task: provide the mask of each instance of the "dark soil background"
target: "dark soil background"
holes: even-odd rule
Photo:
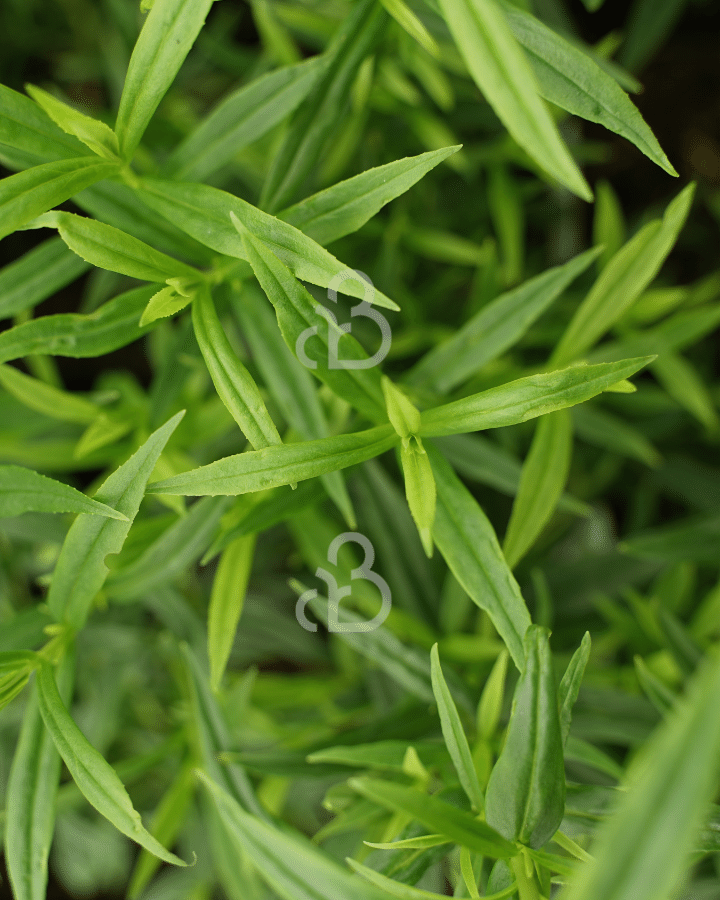
[[[668,39],[639,74],[645,90],[633,98],[683,180],[696,179],[706,196],[720,191],[720,2],[689,3]],[[66,16],[85,6],[66,2],[21,3],[17,0],[2,0],[0,7],[0,81],[20,91],[25,81],[40,82],[54,78],[63,44],[77,40],[78,23],[69,30]],[[627,142],[601,128],[583,122],[583,135],[610,146],[609,160],[585,169],[591,184],[602,178],[608,179],[618,193],[627,219],[631,221],[651,204],[665,204],[678,192],[678,184]],[[692,218],[670,260],[679,283],[693,280],[719,267],[720,224],[704,205],[696,204]],[[59,368],[68,388],[88,391],[102,369],[130,368],[143,384],[148,382],[147,360],[137,344],[96,360],[59,359]],[[587,42],[594,43],[610,31],[623,28],[628,14],[628,0],[607,0],[601,10],[590,15],[579,0],[573,0],[566,5]],[[13,234],[0,243],[0,266],[7,264],[45,238],[46,234],[32,231]],[[78,283],[42,304],[42,314],[75,311],[77,307]],[[243,10],[236,37],[239,44],[252,45],[258,40],[247,5],[237,0],[224,0],[223,6],[235,5]],[[3,862],[0,858],[0,900],[11,898]],[[61,900],[68,897],[51,875],[48,900]],[[99,90],[95,84],[82,85],[86,99]],[[585,205],[586,227],[590,231],[592,208]],[[95,900],[115,900],[121,895],[97,894]],[[11,174],[0,166],[0,177]]]

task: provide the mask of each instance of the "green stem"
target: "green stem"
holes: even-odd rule
[[[510,859],[510,866],[515,877],[519,896],[519,900],[541,900],[537,885],[533,874],[528,876],[526,869],[526,858],[523,852]]]

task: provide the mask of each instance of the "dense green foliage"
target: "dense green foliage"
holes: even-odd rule
[[[0,275],[0,549],[0,820],[9,898],[43,900],[51,874],[73,896],[255,900],[420,900],[445,896],[529,900],[657,900],[720,894],[720,715],[720,471],[717,467],[720,389],[711,339],[720,322],[720,271],[680,274],[669,258],[698,214],[719,208],[706,183],[671,186],[676,171],[630,97],[640,84],[613,59],[618,35],[592,48],[576,37],[556,0],[252,0],[172,0],[10,3],[20,43],[3,61],[9,86],[0,86],[0,247],[8,258]],[[616,190],[581,169],[606,154],[607,143],[582,139],[582,119],[636,147],[667,182],[666,203],[644,202],[627,222]],[[634,72],[654,53],[684,6],[674,0],[637,0],[622,39],[620,61]],[[32,55],[53,60],[37,85],[15,83]],[[252,18],[259,40],[238,41]],[[66,54],[48,55],[59,35]]]

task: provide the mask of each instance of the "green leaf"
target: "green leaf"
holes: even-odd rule
[[[428,152],[415,156],[402,159],[370,169],[319,192],[278,213],[278,217],[292,225],[323,246],[358,230],[389,202],[406,192],[426,174],[441,162],[460,150],[459,145]]]
[[[652,356],[592,366],[576,365],[546,374],[528,376],[471,396],[423,412],[420,435],[424,437],[463,433],[514,424],[583,402],[609,388],[621,380],[633,374],[653,360]]]
[[[15,367],[0,364],[0,384],[4,388],[25,406],[51,418],[79,424],[88,424],[95,420],[100,413],[100,408],[80,395],[68,392],[25,374]]]
[[[0,158],[9,168],[16,169],[27,168],[48,162],[87,155],[90,162],[94,161],[85,146],[74,138],[67,135],[28,97],[4,85],[0,85]]]
[[[365,744],[343,745],[324,748],[307,755],[307,761],[312,764],[332,763],[358,769],[385,769],[401,773],[409,745],[414,748],[423,762],[428,765],[434,765],[439,759],[439,752],[444,755],[442,746],[432,743],[414,742],[387,740]]]
[[[284,67],[254,79],[233,92],[220,102],[175,149],[167,160],[166,169],[170,175],[185,181],[203,181],[231,160],[243,148],[261,137],[293,111],[312,89],[322,71],[324,64],[322,57],[314,57],[301,63]]]
[[[288,423],[306,440],[321,439],[330,435],[330,429],[313,380],[308,371],[295,357],[281,336],[272,308],[258,289],[253,284],[246,284],[240,297],[233,297],[233,309],[239,320],[256,364],[271,395]],[[324,488],[340,511],[349,527],[354,530],[356,524],[354,510],[341,472],[332,472],[320,476]]]
[[[110,160],[118,160],[119,150],[116,134],[104,123],[82,113],[40,88],[33,85],[27,84],[26,91],[54,122],[65,132],[79,139],[96,154]]]
[[[171,84],[201,29],[214,0],[155,0],[136,43],[129,63],[119,107],[115,129],[123,157],[127,160],[131,159],[157,107]]]
[[[349,91],[363,61],[373,49],[387,20],[387,14],[375,0],[359,0],[335,33],[324,54],[324,69],[309,96],[293,116],[280,149],[275,155],[263,188],[259,205],[271,213],[296,201],[308,177],[314,170],[330,136],[335,133],[345,108]]]
[[[365,461],[379,455],[392,447],[397,442],[397,437],[389,424],[361,432],[334,436],[318,440],[271,446],[259,451],[249,451],[225,458],[193,470],[153,484],[148,487],[149,493],[197,496],[212,495],[236,495],[294,483]]]
[[[538,95],[538,86],[529,63],[514,37],[502,10],[494,0],[439,0],[439,5],[457,46],[473,78],[511,135],[545,171],[585,200],[592,201],[592,193],[562,140],[548,110]]]
[[[635,0],[631,8],[631,13],[628,17],[628,26],[621,54],[621,63],[632,71],[636,72],[641,70],[659,48],[682,14],[687,4],[687,0]]]
[[[720,420],[710,389],[703,381],[696,368],[682,355],[667,351],[656,357],[651,366],[652,372],[668,393],[685,409],[709,430],[716,430],[720,424]]]
[[[572,716],[572,709],[577,699],[584,672],[590,656],[591,646],[590,632],[585,632],[578,650],[574,653],[558,687],[559,718],[563,745],[567,742]]]
[[[208,498],[193,505],[187,513],[179,518],[155,540],[130,564],[113,570],[104,586],[107,592],[115,601],[126,602],[149,596],[160,587],[178,577],[200,558],[217,532],[220,521],[228,506],[228,501]]]
[[[386,407],[382,392],[380,374],[378,368],[346,368],[338,364],[337,360],[368,361],[368,356],[352,335],[342,331],[338,325],[319,311],[325,309],[314,300],[270,248],[248,231],[243,236],[245,250],[260,285],[275,309],[280,329],[287,345],[295,355],[301,352],[314,365],[312,372],[336,393],[373,421],[380,422],[387,421]]]
[[[168,286],[155,293],[150,299],[142,314],[139,323],[140,327],[144,327],[160,319],[173,316],[188,306],[193,299],[192,295],[180,294],[174,287]]]
[[[657,730],[632,763],[626,780],[627,790],[608,821],[601,827],[592,850],[593,860],[580,868],[576,876],[560,895],[564,900],[589,900],[598,896],[608,900],[665,900],[672,894],[687,863],[687,858],[717,788],[720,747],[720,719],[717,715],[717,698],[720,693],[720,658],[706,660],[669,717]]]
[[[444,393],[455,388],[515,344],[546,309],[556,300],[569,284],[585,271],[598,256],[600,251],[597,247],[580,255],[561,266],[551,268],[520,286],[500,296],[479,311],[460,327],[450,338],[434,347],[411,369],[407,379],[410,384],[430,387]]]
[[[717,548],[720,537],[720,516],[715,510],[711,513],[675,520],[669,524],[645,530],[623,541],[618,547],[622,552],[645,559],[657,560],[667,564],[674,562],[689,561],[705,562],[714,564],[717,559]]]
[[[443,675],[436,642],[431,651],[431,673],[433,689],[441,721],[443,737],[462,786],[474,809],[479,812],[484,809],[484,800],[466,736],[456,707]]]
[[[40,712],[46,727],[77,786],[91,805],[106,818],[121,832],[164,861],[179,866],[187,865],[180,858],[169,852],[150,834],[144,829],[139,813],[133,808],[131,801],[122,783],[113,769],[88,741],[70,716],[59,694],[52,668],[48,663],[43,662],[40,668],[37,681]]]
[[[241,616],[254,555],[256,536],[252,534],[236,538],[222,553],[213,583],[208,614],[208,654],[210,662],[211,686],[216,692],[220,685],[235,637],[237,626]]]
[[[533,624],[526,633],[524,642],[525,664],[515,691],[511,716],[503,749],[491,773],[486,793],[486,816],[488,823],[509,840],[516,840],[535,849],[543,846],[558,829],[563,818],[565,805],[565,780],[562,739],[548,630]]]
[[[0,363],[35,354],[80,358],[101,356],[135,341],[147,332],[147,327],[141,328],[138,323],[143,310],[156,290],[154,286],[145,286],[122,294],[109,301],[90,314],[60,314],[42,317],[11,328],[0,334]]]
[[[423,23],[407,5],[403,0],[380,0],[387,11],[404,30],[412,37],[429,53],[436,58],[440,58],[440,50],[435,40]]]
[[[71,252],[58,236],[44,242],[0,270],[0,318],[8,318],[29,309],[72,282],[90,268],[86,263]]]
[[[9,517],[21,515],[27,512],[74,513],[106,517],[127,522],[126,516],[105,504],[88,497],[70,486],[54,480],[29,469],[11,465],[0,465],[0,517]]]
[[[518,492],[513,505],[503,544],[503,552],[510,568],[514,568],[532,546],[552,516],[565,486],[569,470],[572,450],[572,421],[568,410],[559,410],[541,418],[537,426],[529,452],[523,466]]]
[[[478,736],[483,740],[488,741],[494,736],[500,721],[502,711],[509,653],[504,648],[497,658],[483,688],[477,711],[477,728]]]
[[[218,784],[239,804],[260,820],[267,821],[268,815],[255,796],[252,784],[242,767],[231,761],[220,763],[220,755],[231,749],[231,741],[223,713],[209,684],[206,667],[201,664],[194,651],[185,643],[181,647],[185,662],[191,698],[190,707],[192,724],[196,733],[196,743],[199,747],[205,769]]]
[[[638,460],[645,465],[655,468],[661,465],[662,457],[654,446],[640,430],[630,425],[623,419],[601,408],[597,404],[586,403],[572,409],[573,429],[579,437],[591,444],[608,450],[616,454]]]
[[[551,366],[559,367],[579,358],[618,321],[656,276],[674,244],[688,216],[694,193],[694,184],[690,184],[669,204],[662,219],[649,222],[611,259],[576,312],[552,354]]]
[[[518,586],[504,559],[492,526],[480,507],[439,452],[431,445],[427,447],[437,487],[437,507],[433,531],[433,538],[454,576],[476,604],[487,612],[497,631],[506,644],[518,668],[522,669],[524,662],[523,638],[531,620]]]
[[[399,898],[399,900],[440,900],[447,896],[424,890],[396,881],[348,857],[347,862],[355,872],[363,876],[368,881],[382,890],[388,895]],[[484,895],[483,900],[502,900],[513,896],[518,891],[514,882],[510,887],[506,888],[499,892]]]
[[[10,703],[24,688],[33,672],[37,667],[40,661],[40,657],[32,651],[21,650],[0,652],[0,710]]]
[[[286,900],[387,900],[382,892],[354,878],[331,857],[294,830],[281,830],[244,812],[237,802],[211,778],[197,770],[197,776],[216,807],[238,854],[247,854],[263,879],[273,891]]]
[[[534,17],[506,0],[502,6],[512,32],[525,51],[538,83],[540,95],[570,113],[590,121],[599,123],[630,141],[645,155],[672,176],[678,175],[638,110],[614,78],[600,67],[592,58]]]
[[[626,238],[626,228],[621,203],[616,193],[608,181],[602,180],[595,185],[596,200],[593,221],[593,229],[592,233],[593,243],[604,247],[598,265],[600,271],[621,248]]]
[[[235,421],[256,450],[283,443],[253,378],[237,357],[221,325],[209,289],[203,289],[198,292],[192,307],[192,319],[194,332],[207,367],[218,394]]]
[[[0,182],[0,239],[17,230],[39,215],[65,201],[83,189],[119,171],[117,164],[103,161],[99,162],[96,157],[81,157],[46,163],[4,178]]]
[[[430,462],[420,439],[414,436],[410,439],[403,438],[400,448],[400,457],[409,509],[416,526],[427,557],[431,558],[433,551],[432,530],[436,509],[436,487]]]
[[[355,277],[340,282],[338,277],[351,271],[326,250],[293,226],[263,212],[236,196],[206,185],[144,179],[135,190],[141,200],[198,241],[218,252],[245,261],[247,256],[242,237],[230,213],[250,232],[266,244],[269,248],[299,279],[327,288],[333,283],[338,284],[338,292],[362,299],[366,298],[367,284]],[[372,301],[374,305],[394,310],[399,309],[395,303],[376,289]]]
[[[349,779],[349,786],[366,798],[393,812],[401,812],[417,820],[435,833],[446,836],[455,843],[494,858],[510,858],[517,852],[513,844],[506,840],[491,826],[467,812],[436,797],[427,795],[414,788],[407,787],[391,782],[360,777]]]
[[[48,876],[47,865],[56,817],[55,801],[60,775],[61,760],[54,743],[43,722],[38,703],[37,686],[33,685],[31,695],[24,712],[23,721],[8,780],[6,801],[5,858],[14,897],[18,900],[45,900]],[[64,703],[69,703],[74,675],[75,656],[71,651],[63,657],[58,669],[58,687]]]
[[[388,417],[396,432],[402,439],[408,439],[419,430],[421,422],[420,413],[400,388],[384,375],[381,380],[381,384],[386,405]]]
[[[166,443],[184,415],[184,411],[175,416],[153,434],[134,455],[108,477],[96,493],[96,499],[111,506],[126,517],[125,522],[83,515],[78,516],[68,532],[54,570],[47,599],[48,606],[57,620],[67,622],[80,629],[84,624],[96,595],[103,585],[109,572],[104,560],[108,554],[120,552],[145,493],[145,486]]]
[[[184,276],[196,280],[202,277],[199,271],[154,249],[150,246],[116,228],[93,219],[64,212],[55,212],[48,220],[58,232],[70,249],[87,262],[97,267],[142,280],[154,282],[163,282],[169,278]]]

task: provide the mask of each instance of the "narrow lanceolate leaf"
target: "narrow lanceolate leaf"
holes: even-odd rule
[[[66,134],[27,96],[15,91],[4,85],[0,85],[0,159],[12,169],[22,169],[57,160],[86,155],[92,160],[88,149],[76,139]]]
[[[193,505],[189,511],[178,519],[127,566],[113,570],[105,585],[105,590],[115,601],[126,602],[149,596],[156,590],[179,576],[198,561],[218,531],[221,519],[228,507],[228,501],[222,498],[216,499],[208,498]]]
[[[86,425],[94,421],[100,413],[99,407],[81,396],[63,390],[26,374],[12,366],[0,364],[0,385],[24,405],[29,408],[55,419]]]
[[[42,89],[32,85],[26,85],[26,91],[46,113],[63,131],[77,138],[98,155],[110,160],[117,160],[119,152],[117,138],[114,132],[103,122],[86,115],[73,108]]]
[[[162,282],[169,278],[181,276],[198,279],[202,276],[199,271],[159,251],[119,229],[93,219],[64,212],[52,213],[51,222],[70,249],[83,259],[95,266],[145,281]]]
[[[146,333],[147,327],[141,328],[138,323],[144,308],[155,291],[153,286],[146,286],[122,294],[104,304],[91,314],[60,314],[42,317],[11,328],[0,334],[0,363],[35,354],[80,358],[101,356],[135,341]]]
[[[288,347],[320,379],[336,393],[373,421],[387,421],[387,417],[378,367],[359,366],[370,361],[367,354],[351,334],[341,331],[339,327],[314,300],[270,248],[247,231],[243,236],[247,255],[260,285],[275,309],[280,329]],[[354,363],[354,368],[344,368],[341,361]]]
[[[592,850],[593,860],[582,867],[561,896],[563,900],[663,900],[674,895],[676,887],[718,784],[718,756],[720,752],[720,718],[717,714],[717,699],[720,694],[720,660],[716,657],[706,661],[691,683],[684,699],[678,701],[674,709],[633,763],[627,777],[627,790],[611,818],[601,828]]]
[[[436,487],[430,462],[420,439],[414,436],[409,439],[403,439],[400,449],[400,456],[408,505],[417,529],[427,557],[431,558],[433,550],[432,530],[436,509]]]
[[[442,392],[450,391],[516,343],[533,323],[560,295],[571,282],[586,270],[599,255],[599,249],[592,249],[574,258],[564,265],[552,268],[499,297],[483,308],[470,319],[451,337],[426,354],[410,372],[408,380],[411,384],[432,387]]]
[[[527,59],[515,40],[502,10],[494,0],[439,0],[439,5],[456,43],[473,78],[511,135],[543,169],[583,199],[592,200],[592,193],[562,140],[548,110],[538,95],[538,86]]]
[[[368,170],[317,193],[278,213],[278,217],[289,223],[323,246],[358,230],[388,203],[408,190],[435,166],[461,149],[459,145],[440,149],[402,159]]]
[[[262,878],[272,890],[285,900],[386,900],[385,894],[376,888],[356,879],[332,858],[298,832],[285,829],[281,831],[272,825],[247,814],[231,796],[203,772],[197,771],[197,775],[213,802],[238,853],[247,854]]]
[[[514,35],[525,51],[537,80],[540,95],[574,115],[599,123],[630,141],[649,158],[671,175],[678,175],[640,113],[617,81],[588,55],[531,15],[505,0],[503,10]]]
[[[423,23],[403,0],[380,0],[387,11],[405,31],[419,43],[427,52],[436,57],[440,57],[440,50],[435,40]]]
[[[106,818],[121,832],[164,861],[179,866],[186,865],[180,858],[169,852],[144,828],[139,814],[133,807],[130,799],[122,783],[113,769],[84,736],[71,717],[61,699],[51,666],[44,661],[38,673],[38,694],[40,711],[46,727],[77,786],[91,805]]]
[[[371,0],[360,0],[343,22],[324,54],[325,68],[309,96],[293,116],[283,143],[273,162],[264,184],[260,204],[263,209],[273,212],[295,202],[308,177],[316,166],[330,136],[335,133],[345,108],[349,90],[364,59],[372,50],[388,17],[380,4]]]
[[[463,433],[514,424],[578,404],[593,397],[636,372],[653,360],[651,356],[592,366],[578,365],[546,374],[529,376],[457,401],[422,412],[421,437]]]
[[[605,267],[568,326],[552,355],[551,364],[557,368],[579,358],[618,321],[656,276],[674,244],[688,216],[694,193],[694,184],[690,184],[669,204],[662,219],[648,223],[620,249]]]
[[[223,254],[239,259],[247,259],[242,237],[232,219],[231,214],[249,231],[266,244],[299,279],[327,288],[334,284],[338,285],[338,292],[365,300],[368,293],[366,282],[356,277],[339,282],[340,276],[351,271],[331,254],[292,225],[265,213],[238,197],[207,185],[144,179],[136,190],[140,199],[199,242]],[[376,289],[372,298],[372,304],[394,310],[399,309],[394,302]]]
[[[55,822],[55,802],[60,774],[61,760],[52,738],[43,722],[38,702],[37,685],[33,685],[32,692],[24,713],[22,726],[9,775],[6,803],[5,858],[14,897],[18,900],[45,900],[48,876],[48,860]],[[64,704],[69,704],[74,676],[75,654],[69,651],[58,666],[57,678],[58,690]]]
[[[169,157],[165,167],[171,175],[185,181],[203,181],[227,163],[245,146],[258,139],[293,111],[313,87],[324,66],[323,57],[313,57],[301,63],[284,67],[252,80],[222,100],[178,146]]]
[[[98,161],[96,157],[80,157],[42,164],[0,180],[0,239],[22,227],[39,215],[63,202],[96,182],[118,171],[118,164],[105,161]]]
[[[268,815],[255,796],[252,784],[244,769],[235,762],[219,762],[220,754],[231,750],[231,741],[224,715],[210,686],[206,666],[202,665],[195,652],[185,643],[180,646],[184,657],[191,699],[190,706],[190,718],[206,772],[237,802],[256,817],[266,822]]]
[[[132,157],[156,108],[170,86],[202,27],[214,0],[155,0],[132,53],[126,76],[115,128],[122,154],[127,161]]]
[[[518,492],[514,502],[503,545],[503,551],[509,566],[513,569],[532,546],[553,514],[563,491],[569,470],[572,447],[572,421],[568,410],[558,410],[540,419],[527,457],[524,463]]]
[[[252,534],[237,538],[224,550],[220,559],[213,583],[208,614],[208,654],[210,662],[210,677],[213,690],[218,689],[228,661],[243,607],[254,554],[256,535]]]
[[[234,419],[252,445],[256,450],[281,443],[281,439],[253,378],[237,357],[221,325],[209,289],[201,289],[193,302],[192,309],[192,322],[197,341],[218,394]]]
[[[294,483],[371,459],[391,448],[399,440],[389,424],[358,433],[333,436],[319,440],[273,446],[257,451],[249,451],[222,459],[196,469],[150,485],[148,493],[189,495],[193,496],[216,495],[236,495]]]
[[[152,434],[139,450],[112,474],[106,480],[97,492],[96,499],[111,506],[126,517],[126,521],[118,521],[80,514],[72,525],[63,544],[53,575],[47,599],[49,608],[57,620],[68,622],[79,629],[83,626],[95,597],[105,581],[108,573],[105,558],[108,554],[120,552],[144,494],[147,482],[163,449],[184,414],[180,412]]]
[[[392,782],[361,777],[350,779],[349,785],[364,797],[393,812],[401,812],[416,819],[434,833],[441,834],[460,845],[495,858],[509,858],[517,852],[515,847],[488,824],[474,817],[469,813],[436,797],[427,795],[414,788],[406,787]]]
[[[0,318],[8,318],[34,306],[72,282],[90,267],[70,251],[60,238],[55,237],[48,240],[31,250],[14,262],[0,270]]]
[[[578,650],[574,653],[558,687],[558,697],[560,726],[563,745],[567,742],[572,716],[572,709],[577,699],[584,672],[590,655],[591,645],[591,640],[589,632],[585,632]]]
[[[473,807],[479,812],[484,809],[484,800],[475,769],[467,739],[456,707],[443,675],[439,657],[437,643],[431,649],[431,671],[432,685],[440,717],[444,740],[458,775],[459,780]]]
[[[430,458],[437,487],[437,507],[433,531],[434,540],[456,578],[475,603],[487,612],[519,669],[524,665],[523,637],[531,621],[518,585],[504,559],[492,526],[475,499],[465,487],[439,452],[428,443],[427,452]]]
[[[1,465],[0,470],[0,518],[22,515],[27,512],[68,513],[81,513],[126,521],[126,516],[105,504],[88,497],[70,486],[54,480],[29,469],[11,465]]]
[[[320,439],[329,436],[330,430],[313,380],[306,367],[299,362],[285,343],[277,325],[273,310],[260,290],[248,283],[239,298],[234,298],[233,307],[238,317],[255,362],[271,395],[288,423],[306,440]],[[352,530],[356,526],[354,510],[341,472],[333,472],[320,476],[324,487]]]
[[[659,355],[652,365],[652,372],[669,395],[709,430],[714,430],[720,424],[716,407],[710,388],[706,385],[696,368],[682,355],[670,351]]]
[[[544,845],[558,829],[564,815],[565,797],[565,780],[562,739],[558,712],[557,697],[548,630],[533,624],[525,635],[525,664],[515,691],[507,735],[501,754],[492,771],[486,793],[486,817],[488,822],[509,840],[515,840],[536,849]]]
[[[193,294],[189,292],[184,294],[178,293],[174,287],[169,286],[160,290],[151,297],[140,318],[139,325],[144,327],[160,319],[170,317],[175,315],[189,305],[193,298]]]

